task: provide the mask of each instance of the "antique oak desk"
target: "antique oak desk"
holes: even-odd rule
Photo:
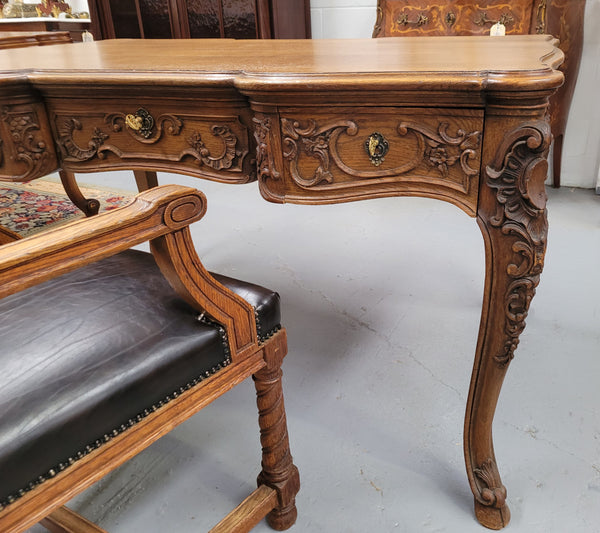
[[[504,37],[446,37],[332,41],[187,41],[117,40],[0,52],[0,179],[21,181],[43,176],[60,167],[72,172],[124,169],[174,171],[231,184],[257,180],[262,195],[268,201],[323,204],[393,196],[424,196],[449,201],[477,220],[483,234],[486,252],[486,276],[481,322],[466,412],[464,454],[478,520],[487,527],[501,529],[509,520],[505,491],[496,463],[492,439],[492,422],[503,378],[514,355],[543,266],[547,232],[545,181],[550,133],[547,115],[548,99],[564,79],[557,69],[563,56],[552,38],[538,35]]]

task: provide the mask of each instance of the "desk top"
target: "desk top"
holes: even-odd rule
[[[555,47],[556,41],[549,36],[509,36],[501,38],[481,37],[435,37],[338,40],[113,40],[57,46],[45,49],[11,51],[0,54],[0,85],[3,77],[25,76],[35,84],[126,83],[142,82],[153,85],[200,84],[234,85],[242,91],[255,89],[259,86],[271,90],[296,86],[303,89],[353,89],[368,83],[372,90],[396,87],[420,89],[461,86],[462,90],[469,87],[480,89],[493,86],[495,90],[513,90],[535,85],[538,90],[556,87],[562,83],[562,74],[556,70],[563,58],[562,52]]]

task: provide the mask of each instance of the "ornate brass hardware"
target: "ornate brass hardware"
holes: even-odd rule
[[[480,15],[473,20],[476,25],[483,26],[487,24],[494,24],[498,23],[507,26],[514,24],[514,18],[510,12],[506,12],[502,14],[498,20],[493,20],[488,18],[487,12],[483,11],[478,14]]]
[[[146,139],[152,135],[152,130],[154,126],[154,119],[147,110],[141,108],[136,111],[136,114],[127,114],[125,118],[125,122],[128,127],[133,130]]]
[[[448,12],[445,18],[446,22],[449,25],[447,26],[452,26],[456,21],[456,14],[452,12]]]
[[[384,158],[389,149],[389,144],[382,134],[374,131],[364,143],[365,149],[373,165],[378,167],[384,160]]]
[[[536,34],[544,34],[546,31],[546,18],[547,4],[547,0],[540,0],[537,9],[537,15]]]
[[[396,22],[401,25],[407,26],[405,25],[413,24],[417,26],[421,26],[426,24],[430,21],[428,17],[422,13],[420,13],[415,21],[409,21],[408,16],[405,12],[399,16]]]

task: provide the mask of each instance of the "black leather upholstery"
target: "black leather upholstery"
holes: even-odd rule
[[[260,286],[241,281],[215,273],[211,273],[218,281],[240,296],[253,306],[256,312],[257,328],[258,337],[263,340],[267,338],[280,327],[281,322],[280,303],[280,297],[278,293]]]
[[[0,300],[0,503],[5,505],[23,489],[36,484],[80,456],[126,428],[180,392],[229,363],[227,346],[219,327],[198,321],[198,313],[177,297],[156,266],[151,254],[130,250]],[[221,281],[256,307],[261,332],[266,335],[279,326],[279,295],[266,289],[220,276]]]

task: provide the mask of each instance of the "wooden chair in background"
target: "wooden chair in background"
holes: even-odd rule
[[[262,287],[208,273],[194,251],[188,226],[205,213],[205,197],[193,188],[168,185],[141,193],[129,205],[89,218],[83,219],[0,247],[0,530],[4,533],[22,532],[39,521],[53,532],[100,532],[99,528],[62,505],[230,389],[252,375],[256,386],[263,463],[256,491],[211,531],[215,533],[248,531],[265,516],[273,528],[280,530],[290,527],[296,519],[295,496],[299,488],[298,473],[290,455],[279,367],[286,352],[286,333],[280,326],[279,295]],[[130,248],[149,239],[152,254]]]

